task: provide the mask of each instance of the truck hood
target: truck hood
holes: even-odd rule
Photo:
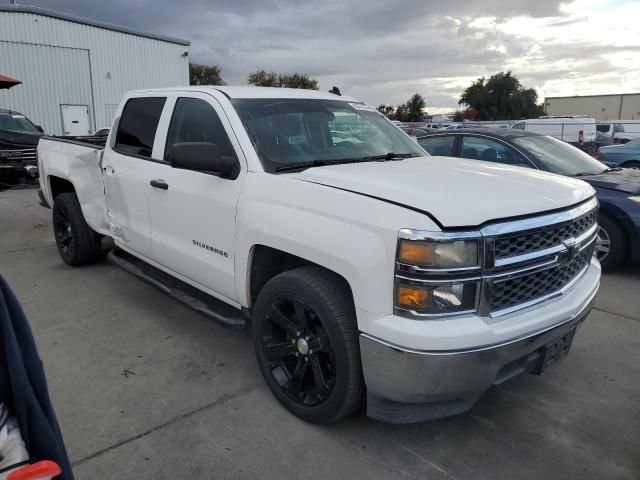
[[[530,169],[456,158],[431,156],[395,161],[360,163],[318,167],[286,175],[296,179],[354,192],[427,212],[444,228],[479,226],[488,221],[538,213],[570,206],[594,196],[594,189],[583,181]]]
[[[45,134],[38,132],[29,133],[25,132],[18,132],[0,129],[0,146],[4,145],[9,146],[37,146],[39,139]]]
[[[595,187],[605,188],[631,194],[636,194],[640,193],[640,169],[635,169],[623,168],[623,169],[606,172],[603,173],[580,177],[580,179],[585,181]]]

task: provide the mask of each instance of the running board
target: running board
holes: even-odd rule
[[[238,329],[246,327],[247,319],[242,311],[201,291],[122,250],[117,248],[110,251],[107,257],[109,262],[121,268],[171,296],[179,301],[228,327]]]

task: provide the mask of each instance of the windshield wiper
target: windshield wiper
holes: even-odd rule
[[[274,171],[283,171],[292,170],[322,166],[329,165],[330,163],[326,161],[322,160],[315,160],[308,162],[304,162],[288,165],[277,167]]]
[[[622,168],[617,167],[615,168],[606,168],[605,170],[598,172],[583,172],[572,175],[575,177],[581,177],[585,176],[598,175],[600,174],[613,172],[622,170]]]
[[[274,170],[279,172],[323,166],[344,164],[365,162],[378,161],[397,160],[416,156],[410,153],[398,154],[389,151],[389,153],[382,155],[331,160],[316,160],[288,165],[279,166]]]
[[[358,158],[360,159],[357,160],[364,161],[387,160],[396,160],[413,157],[416,155],[409,153],[398,154],[391,152],[387,153],[382,155],[378,155]]]

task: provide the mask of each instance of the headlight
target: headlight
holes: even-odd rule
[[[640,196],[630,196],[632,197],[628,197],[631,201],[638,205],[640,205]]]
[[[401,230],[399,236],[397,255],[394,303],[397,314],[414,318],[427,319],[431,317],[445,317],[449,315],[459,315],[476,311],[476,299],[480,290],[481,260],[481,237],[479,232],[425,232],[409,230]]]
[[[405,264],[444,269],[451,268],[457,268],[474,267],[479,266],[479,246],[477,240],[428,241],[401,240],[399,244],[398,254],[398,258],[400,262]]]
[[[474,311],[477,287],[477,282],[459,283],[455,283],[444,285],[427,285],[405,284],[399,282],[396,286],[396,306],[402,309],[419,314],[439,314],[469,312]]]

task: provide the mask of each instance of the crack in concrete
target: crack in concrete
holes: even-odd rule
[[[412,449],[398,440],[391,437],[392,436],[386,436],[389,440],[403,450],[409,453],[415,457],[422,462],[444,475],[447,479],[454,480],[458,479],[438,465],[422,455],[418,452]]]
[[[33,250],[37,250],[56,247],[55,243],[54,245],[44,245],[29,247],[19,249],[9,250],[4,251],[0,252],[0,255],[5,255],[15,253],[19,253]]]
[[[226,402],[244,397],[256,390],[265,387],[265,385],[258,385],[234,395],[223,395],[218,399],[210,403],[197,408],[197,409],[185,413],[172,418],[170,420],[131,437],[117,442],[111,445],[72,462],[70,466],[75,467],[111,451],[145,437],[152,433],[156,432],[176,423],[191,417],[209,409],[225,404]]]
[[[628,315],[613,312],[596,307],[592,307],[594,308],[592,309],[600,312],[605,313],[615,316],[616,316],[629,320],[636,321],[640,322],[640,319],[628,316]]]
[[[360,454],[378,465],[388,470],[391,470],[400,474],[405,477],[418,480],[416,479],[420,478],[386,461],[379,459],[360,448],[356,445],[350,442],[346,439],[339,436],[335,436],[335,438],[352,448]]]

